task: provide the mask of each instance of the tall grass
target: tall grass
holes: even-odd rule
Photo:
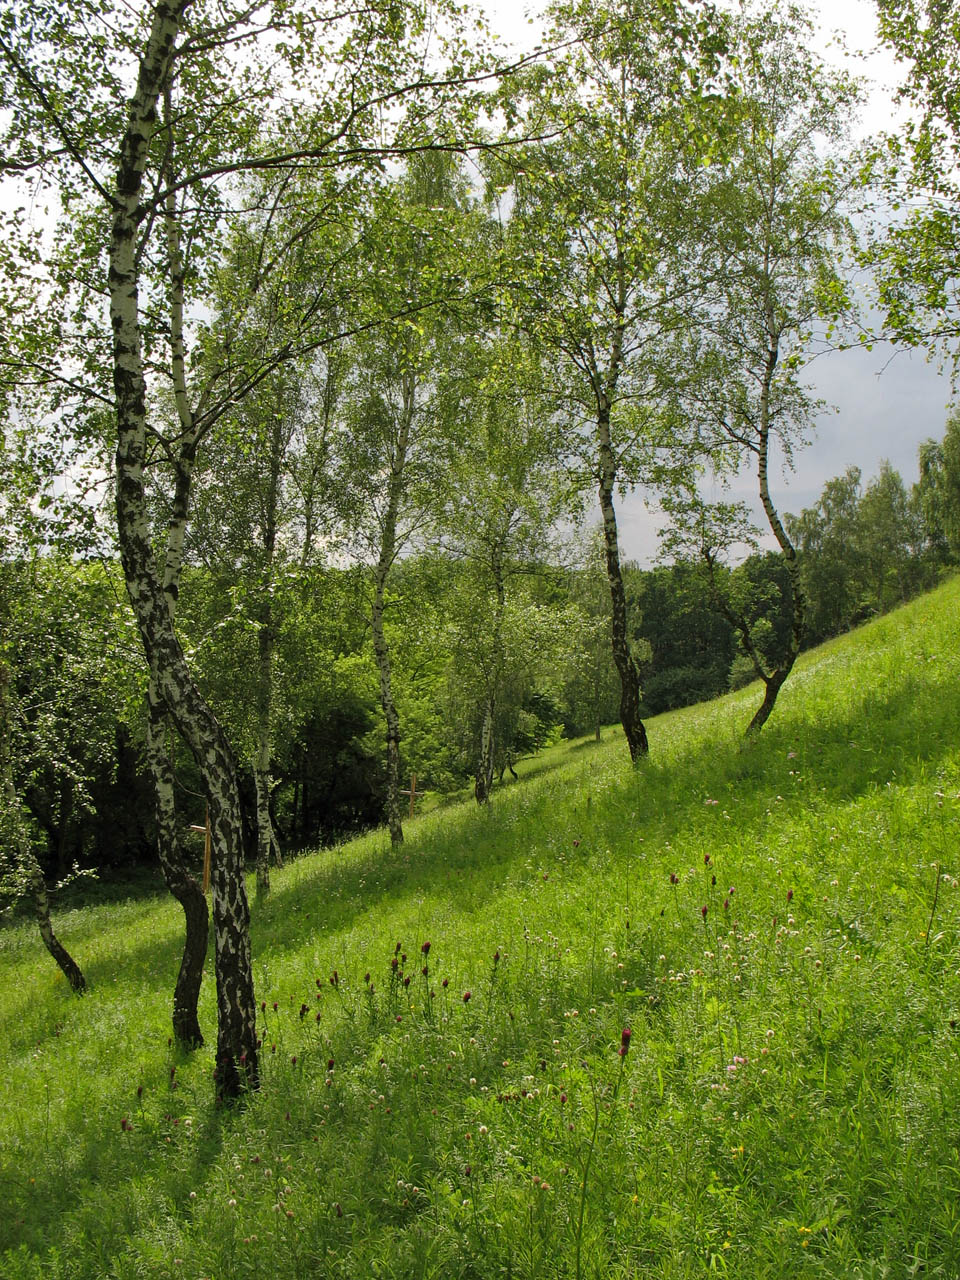
[[[633,771],[619,734],[553,749],[480,812],[475,805],[435,812],[412,824],[399,855],[379,833],[287,866],[253,921],[264,1089],[233,1111],[214,1107],[211,1050],[183,1057],[168,1043],[169,1006],[180,946],[175,905],[156,897],[60,914],[57,925],[91,981],[89,997],[72,998],[26,925],[0,930],[0,1067],[5,1105],[0,1114],[0,1275],[7,1277],[492,1277],[875,1277],[960,1275],[960,858],[960,580],[804,657],[757,744],[741,745],[756,688],[651,722],[651,760]],[[206,982],[201,1017],[213,1040],[213,990]]]

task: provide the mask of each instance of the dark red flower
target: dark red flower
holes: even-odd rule
[[[670,883],[673,885],[677,885],[679,881],[678,875],[674,872],[670,872]]]
[[[708,909],[707,905],[703,905],[701,908],[701,914],[703,919],[706,920]]]
[[[431,944],[429,941],[425,941],[421,947],[421,951],[424,956],[428,955],[430,950]]]
[[[471,998],[472,993],[468,990],[468,991],[464,992],[462,998],[464,1003],[468,1003]]]
[[[618,1053],[620,1057],[625,1057],[628,1053],[632,1036],[632,1031],[630,1027],[623,1027],[621,1034],[621,1041]]]
[[[788,904],[792,900],[793,894],[792,888],[787,891],[787,900]]]

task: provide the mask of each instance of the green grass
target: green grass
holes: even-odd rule
[[[960,669],[960,579],[895,613],[804,657],[758,743],[740,746],[756,688],[650,722],[651,760],[634,772],[618,732],[543,753],[482,812],[473,803],[420,817],[398,856],[378,833],[276,872],[274,896],[254,914],[254,961],[263,1037],[263,1091],[235,1110],[214,1107],[211,1050],[180,1056],[167,1042],[180,928],[174,904],[152,897],[61,912],[56,924],[92,984],[86,999],[71,998],[28,925],[1,930],[0,1274],[6,1278],[159,1277],[576,1277],[624,1277],[957,1277],[960,1273]],[[213,982],[205,983],[202,1020],[214,1040]],[[410,987],[390,979],[398,940]],[[628,1055],[618,1056],[623,1026],[633,1028]]]

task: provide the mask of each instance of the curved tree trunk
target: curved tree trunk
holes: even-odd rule
[[[249,934],[249,914],[243,874],[241,818],[235,759],[223,730],[194,683],[177,637],[154,556],[143,482],[146,453],[146,393],[140,333],[137,245],[140,194],[150,139],[155,131],[158,98],[167,86],[174,47],[188,0],[178,0],[155,7],[121,144],[112,214],[108,280],[113,341],[113,364],[118,440],[116,457],[118,534],[125,581],[156,690],[195,757],[207,790],[214,852],[212,872],[218,1015],[217,1088],[222,1097],[232,1097],[259,1083],[256,1017]]]
[[[616,515],[613,497],[616,477],[616,469],[610,431],[610,406],[602,400],[598,410],[599,482],[599,498],[602,515],[606,566],[612,606],[611,628],[613,657],[621,683],[620,716],[632,760],[634,764],[649,753],[647,735],[641,716],[641,698],[639,673],[630,651],[628,630],[626,597],[621,570]]]
[[[769,488],[770,397],[779,356],[779,337],[772,310],[768,304],[767,323],[769,341],[761,390],[757,455],[759,496],[770,528],[777,542],[787,568],[791,593],[792,618],[790,642],[785,656],[772,673],[766,673],[754,662],[764,680],[765,688],[763,701],[747,727],[746,736],[750,737],[758,733],[770,716],[781,688],[792,670],[800,651],[804,629],[805,603],[797,552],[784,527],[772,499]]]
[[[20,858],[26,870],[34,897],[35,915],[42,940],[46,948],[66,978],[75,994],[83,994],[86,989],[86,981],[80,968],[57,937],[52,926],[48,892],[41,867],[29,846],[29,841],[25,837],[21,842]]]
[[[174,991],[173,1008],[173,1033],[178,1043],[186,1048],[199,1048],[204,1042],[198,1015],[198,1005],[209,934],[209,915],[202,886],[187,870],[180,842],[175,799],[173,767],[165,749],[166,715],[152,682],[148,691],[148,718],[144,753],[154,784],[158,855],[165,883],[183,910],[185,922],[184,949]]]
[[[52,926],[48,892],[42,868],[33,851],[25,825],[22,808],[13,779],[9,698],[9,674],[5,662],[0,658],[0,779],[2,783],[4,800],[9,813],[16,856],[33,897],[35,915],[42,942],[66,978],[74,992],[81,994],[86,990],[86,981],[79,967],[56,936]]]

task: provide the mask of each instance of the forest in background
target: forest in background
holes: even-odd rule
[[[22,793],[31,816],[45,873],[52,882],[67,880],[77,867],[114,876],[157,860],[150,780],[142,765],[142,670],[118,565],[45,556],[27,564],[4,564],[5,593],[17,603],[17,695],[33,745]],[[330,566],[290,576],[274,598],[277,705],[270,767],[272,820],[283,852],[328,845],[385,820],[384,723],[369,617],[370,570]],[[814,507],[786,519],[799,550],[807,609],[807,648],[912,598],[955,570],[960,554],[960,416],[953,415],[941,441],[928,440],[919,453],[920,479],[909,489],[891,467],[864,484],[856,467],[828,482]],[[557,564],[529,564],[510,586],[510,617],[498,679],[494,768],[501,783],[511,763],[565,737],[580,737],[616,720],[619,691],[609,640],[610,606],[598,535],[571,540]],[[440,551],[409,555],[396,568],[386,610],[398,710],[403,729],[400,776],[416,775],[418,793],[458,794],[471,783],[481,745],[484,657],[475,618],[463,609],[464,595],[482,601],[468,565]],[[682,560],[651,569],[623,566],[631,620],[630,642],[641,672],[644,715],[651,716],[738,688],[756,676],[717,600],[706,567],[698,561]],[[258,630],[236,589],[232,566],[211,562],[194,566],[186,577],[180,628],[205,690],[246,760],[254,758]],[[756,552],[723,573],[728,590],[757,625],[774,659],[787,645],[790,622],[783,566],[775,553]],[[188,753],[178,750],[175,768],[184,823],[203,824],[202,782]],[[250,858],[255,852],[255,785],[250,764],[241,772]],[[197,832],[190,847],[198,864],[204,838]]]

